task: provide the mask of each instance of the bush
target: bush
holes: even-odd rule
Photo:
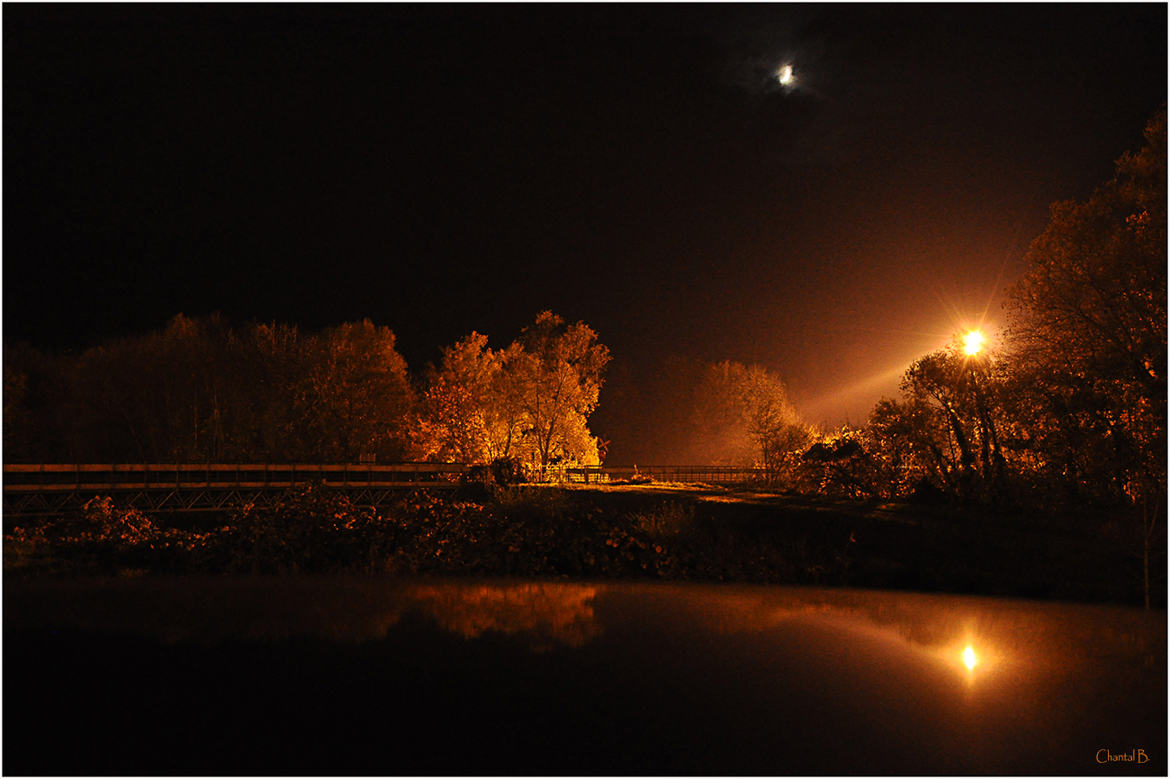
[[[5,564],[9,567],[55,568],[65,565],[92,572],[110,573],[129,568],[150,568],[168,570],[174,566],[174,558],[185,551],[182,534],[176,531],[160,529],[143,513],[131,507],[119,507],[110,496],[96,496],[85,503],[79,513],[39,521],[34,525],[17,527],[5,537]]]
[[[495,459],[491,464],[491,472],[496,484],[502,487],[524,483],[526,480],[522,461],[517,457],[501,457]]]
[[[660,539],[679,536],[686,533],[694,528],[694,507],[690,503],[675,502],[664,502],[657,510],[646,512],[638,512],[630,515],[633,529],[654,539]]]
[[[215,541],[226,545],[228,565],[231,569],[265,573],[288,572],[325,572],[353,567],[358,560],[368,562],[371,552],[378,549],[375,527],[379,520],[372,508],[355,506],[346,494],[329,491],[321,484],[310,484],[292,490],[271,506],[261,507],[249,503],[234,512],[229,527],[223,529]]]

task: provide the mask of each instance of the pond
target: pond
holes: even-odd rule
[[[1166,613],[1114,607],[870,591],[711,585],[389,580],[372,577],[138,578],[93,580],[7,580],[4,591],[4,774],[899,774],[1166,774]]]

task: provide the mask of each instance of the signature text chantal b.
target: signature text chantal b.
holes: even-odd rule
[[[1103,764],[1117,762],[1122,762],[1143,764],[1148,762],[1149,758],[1144,749],[1140,748],[1121,753],[1113,753],[1107,748],[1102,748],[1096,751],[1096,763]]]

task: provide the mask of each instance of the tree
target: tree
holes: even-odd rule
[[[884,398],[876,404],[863,431],[864,437],[872,442],[870,449],[877,458],[874,489],[890,498],[907,496],[924,481],[941,489],[950,489],[952,476],[952,458],[948,455],[949,428],[942,416],[924,399],[910,395],[900,400]]]
[[[357,461],[362,455],[372,455],[384,460],[400,460],[408,448],[406,419],[414,400],[405,361],[395,349],[395,336],[389,328],[375,326],[369,319],[356,323],[347,323],[327,329],[307,340],[303,347],[304,370],[301,374],[296,397],[298,416],[303,421],[301,438],[302,449],[311,461]]]
[[[944,426],[948,435],[928,446],[941,454],[946,450],[945,467],[937,473],[946,487],[970,495],[978,481],[994,495],[1003,477],[1004,459],[997,431],[998,408],[991,403],[998,395],[996,388],[1002,380],[1003,370],[995,355],[989,349],[973,355],[964,353],[956,339],[949,347],[920,358],[907,370],[901,386],[904,395],[913,401],[912,407],[920,413],[925,409],[933,409],[944,425],[926,423],[915,435],[924,443],[923,433]],[[950,477],[957,474],[957,483]]]
[[[1029,268],[1009,296],[1009,346],[1018,369],[1014,384],[1025,412],[1033,419],[1032,442],[1044,468],[1093,499],[1123,505],[1136,517],[1142,544],[1144,587],[1148,606],[1151,541],[1166,502],[1166,298],[1166,119],[1164,110],[1145,128],[1146,146],[1135,154],[1127,153],[1117,162],[1115,176],[1085,201],[1055,203],[1048,226],[1030,247],[1025,259]]]
[[[488,419],[496,408],[493,396],[501,366],[501,360],[487,345],[487,337],[475,332],[453,345],[445,348],[439,369],[432,370],[420,403],[419,413],[413,436],[423,459],[448,462],[485,463],[493,459],[493,443],[490,436]],[[508,449],[512,430],[510,425],[503,449]]]
[[[432,461],[475,464],[489,462],[486,428],[482,414],[474,402],[471,392],[464,385],[452,384],[440,377],[425,390],[420,400],[418,416],[411,434],[415,450],[422,460]]]
[[[236,364],[232,371],[236,388],[232,429],[238,458],[270,462],[287,462],[305,459],[299,436],[304,421],[300,416],[297,397],[303,371],[305,340],[297,326],[272,322],[254,324],[245,329],[237,341]]]
[[[543,469],[556,462],[596,465],[601,461],[597,441],[588,428],[588,417],[597,406],[609,351],[596,341],[596,333],[582,322],[570,324],[546,310],[508,348],[491,350],[486,336],[474,332],[445,350],[439,367],[430,372],[414,430],[415,441],[426,458],[482,464],[504,458],[517,458]]]
[[[506,377],[508,388],[519,400],[525,416],[524,435],[532,456],[542,470],[555,461],[574,462],[589,465],[600,464],[597,441],[587,428],[588,417],[598,405],[606,365],[610,359],[608,349],[597,342],[597,334],[583,322],[569,324],[548,310],[538,315],[534,323],[523,330],[518,341],[520,348],[507,362]]]
[[[406,453],[405,421],[413,399],[404,361],[396,351],[393,332],[366,322],[345,324],[305,337],[294,326],[255,324],[236,329],[216,315],[193,319],[179,314],[159,331],[109,341],[78,354],[45,359],[27,350],[5,351],[6,421],[13,421],[7,439],[40,461],[121,462],[323,461],[356,459],[366,453],[393,460]]]
[[[857,499],[890,494],[881,489],[882,484],[877,471],[877,462],[866,448],[867,441],[863,432],[847,425],[822,436],[802,453],[798,471],[798,486],[801,491],[824,495],[831,495],[852,499]]]
[[[921,489],[936,489],[955,497],[995,501],[1003,500],[1008,468],[1003,430],[1015,431],[1004,408],[1010,367],[998,349],[985,348],[976,354],[967,354],[958,336],[947,347],[916,360],[905,373],[901,385],[901,400],[883,398],[875,407],[860,437],[872,459],[874,490],[891,496],[906,495]]]
[[[70,423],[62,415],[64,400],[63,359],[44,353],[24,343],[5,343],[3,347],[3,447],[4,461],[10,463],[28,463],[51,462],[63,456],[63,426]]]
[[[692,407],[692,422],[698,444],[695,448],[707,462],[740,465],[762,465],[772,478],[811,442],[810,434],[789,401],[784,383],[777,375],[758,365],[747,366],[732,360],[707,365],[701,374]]]

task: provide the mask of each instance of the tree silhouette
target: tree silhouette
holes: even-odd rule
[[[1146,128],[1146,146],[1137,153],[1124,155],[1117,163],[1115,176],[1085,201],[1054,204],[1050,224],[1027,252],[1028,270],[1011,292],[1009,344],[1017,370],[1014,386],[1033,423],[1033,445],[1042,456],[1040,466],[1094,499],[1126,503],[1139,521],[1147,605],[1149,594],[1149,560],[1153,533],[1165,511],[1166,483],[1166,122],[1164,109]]]

